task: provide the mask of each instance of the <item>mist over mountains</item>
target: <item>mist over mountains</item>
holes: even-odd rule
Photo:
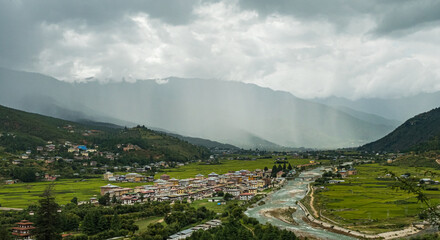
[[[28,111],[71,120],[85,119],[129,126],[139,124],[159,128],[182,135],[205,138],[245,148],[260,148],[273,149],[283,147],[330,148],[345,147],[355,147],[382,137],[394,129],[393,122],[375,115],[343,110],[298,98],[287,92],[275,91],[255,85],[238,82],[200,79],[188,79],[170,78],[159,81],[149,80],[137,81],[133,83],[125,82],[103,84],[96,81],[84,83],[67,83],[39,74],[0,69],[0,104]]]
[[[397,120],[398,121],[403,122],[410,118],[423,112],[425,112],[440,106],[440,92],[436,92],[432,93],[420,93],[414,96],[387,99],[375,98],[364,98],[356,100],[350,100],[345,98],[333,97],[318,99],[313,100],[316,102],[336,107],[339,109],[345,108],[354,109],[362,112],[381,116],[387,119]]]

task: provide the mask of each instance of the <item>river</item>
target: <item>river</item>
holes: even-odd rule
[[[305,212],[295,203],[304,198],[307,190],[307,186],[312,180],[307,181],[307,177],[322,175],[323,168],[317,168],[312,170],[302,172],[296,180],[291,180],[283,187],[270,195],[264,200],[266,204],[248,209],[245,213],[247,216],[255,218],[261,223],[268,223],[281,228],[291,230],[301,235],[309,236],[320,239],[345,240],[350,240],[355,238],[340,234],[335,233],[319,228],[315,228],[304,222],[302,218],[305,217]],[[279,208],[283,207],[293,207],[298,210],[293,214],[293,218],[299,225],[293,225],[282,221],[278,219],[264,216],[261,211]]]

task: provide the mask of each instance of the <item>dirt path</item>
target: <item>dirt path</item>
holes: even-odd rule
[[[24,209],[18,208],[12,208],[4,207],[0,207],[0,210],[3,211],[21,211]]]
[[[310,198],[310,202],[309,204],[312,211],[313,216],[317,218],[319,217],[319,215],[314,206],[314,189],[310,184],[308,186],[310,192],[311,190]]]

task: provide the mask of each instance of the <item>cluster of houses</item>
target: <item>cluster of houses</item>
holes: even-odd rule
[[[200,230],[208,230],[219,226],[222,224],[221,220],[215,219],[202,224],[198,225],[194,227],[181,231],[168,237],[168,240],[178,240],[185,239],[191,236],[193,232]]]
[[[109,194],[112,199],[114,196],[124,204],[132,204],[146,200],[157,201],[180,201],[184,199],[195,200],[210,198],[220,192],[232,195],[235,199],[244,200],[250,200],[259,192],[271,186],[277,186],[283,184],[285,179],[280,177],[275,178],[271,178],[271,170],[265,171],[257,169],[255,171],[241,170],[220,175],[213,172],[206,176],[199,174],[194,178],[182,179],[170,178],[170,176],[165,174],[161,175],[160,179],[154,180],[154,184],[135,187],[134,189],[130,188],[125,188],[110,184],[101,187],[101,195]],[[128,177],[134,179],[139,178],[139,180],[143,177],[138,174],[127,174],[124,178]],[[112,176],[108,172],[103,176],[109,180]]]
[[[357,170],[353,167],[353,162],[347,162],[335,167],[334,171],[339,174],[340,174],[342,178],[344,178],[348,176],[355,175],[357,174]]]
[[[154,181],[154,177],[152,176],[144,176],[138,173],[130,173],[123,175],[114,175],[114,174],[110,172],[106,172],[105,174],[104,172],[104,180],[106,180],[114,182],[150,182]]]

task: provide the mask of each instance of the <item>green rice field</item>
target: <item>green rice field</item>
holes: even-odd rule
[[[228,173],[230,171],[235,171],[245,169],[252,171],[256,169],[264,169],[265,166],[271,169],[274,164],[274,159],[260,159],[256,160],[221,160],[219,165],[206,165],[198,163],[193,163],[183,166],[176,168],[171,169],[167,169],[156,176],[157,178],[162,174],[166,174],[178,179],[185,178],[192,178],[196,175],[200,173],[206,176],[210,173],[213,172],[220,174]],[[287,160],[293,166],[305,164],[309,163],[310,159],[292,159]],[[328,162],[328,160],[324,160],[320,162]]]
[[[84,179],[83,181],[80,179],[62,179],[52,182],[17,183],[10,185],[0,185],[0,203],[2,207],[24,208],[33,204],[37,204],[40,195],[48,185],[53,183],[55,192],[56,201],[60,204],[67,204],[73,197],[77,197],[79,201],[89,200],[92,197],[100,195],[100,187],[110,183],[100,178]],[[133,187],[143,185],[147,183],[116,183],[114,184],[123,187]]]
[[[202,165],[198,163],[193,163],[177,168],[169,169],[156,175],[156,178],[165,173],[172,177],[179,178],[191,178],[200,173],[206,175],[212,172],[223,174],[229,171],[234,171],[244,169],[253,170],[258,169],[262,169],[266,166],[271,169],[274,164],[273,159],[260,159],[258,160],[222,160],[220,165]],[[73,197],[77,197],[79,201],[89,200],[92,197],[100,195],[100,187],[109,183],[101,178],[101,175],[96,178],[88,179],[61,179],[54,182],[55,195],[56,201],[60,204],[67,204]],[[35,182],[33,183],[18,183],[10,185],[0,184],[0,203],[2,207],[24,208],[33,204],[37,204],[40,195],[47,186],[53,182]],[[292,166],[302,164],[308,163],[309,159],[288,159]],[[145,183],[113,183],[122,187],[133,187],[147,184]]]
[[[386,178],[384,169],[388,169],[398,175],[406,173],[422,178],[427,177],[437,181],[438,179],[425,175],[426,171],[433,169],[423,168],[400,167],[392,166],[382,166],[378,164],[370,164],[356,167],[359,173],[345,179],[345,183],[329,185],[324,189],[317,191],[315,195],[315,207],[324,215],[342,224],[347,225],[354,229],[373,232],[383,232],[404,227],[415,221],[420,221],[417,216],[426,206],[418,202],[414,195],[392,189],[391,185],[396,182],[390,178]],[[440,190],[425,191],[431,199],[432,204],[440,204]],[[430,185],[431,189],[440,188],[440,185]],[[381,179],[376,179],[379,177],[385,177]]]

